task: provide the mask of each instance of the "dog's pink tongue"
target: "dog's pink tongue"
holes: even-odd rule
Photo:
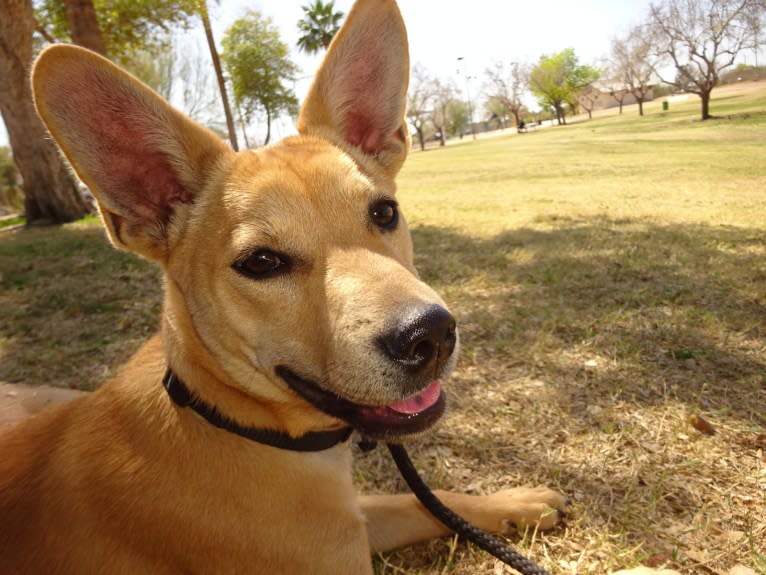
[[[440,382],[438,380],[431,383],[427,388],[416,394],[403,400],[391,403],[387,407],[397,412],[410,415],[421,412],[435,404],[439,399],[441,392]]]

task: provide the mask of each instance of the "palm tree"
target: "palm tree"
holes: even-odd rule
[[[344,15],[342,11],[334,12],[334,0],[329,0],[326,4],[321,0],[314,0],[313,4],[302,7],[306,17],[298,21],[298,28],[302,34],[297,43],[299,49],[307,53],[315,53],[327,48],[340,27],[340,22]]]

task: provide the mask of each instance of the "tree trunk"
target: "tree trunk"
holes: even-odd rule
[[[442,125],[437,126],[439,136],[440,146],[446,146],[446,121],[447,115],[446,106],[441,106],[441,117],[443,121]]]
[[[33,54],[33,43],[34,21],[31,0],[0,0],[0,13],[6,14],[0,20],[0,111],[6,126],[16,166],[23,179],[27,223],[62,223],[78,219],[87,213],[89,209],[67,167],[35,111],[33,106],[29,77]]]
[[[711,118],[709,110],[710,100],[710,91],[704,91],[699,94],[701,101],[701,120],[707,120]]]
[[[425,144],[424,133],[422,129],[416,127],[416,133],[417,131],[421,151],[425,151]]]
[[[250,144],[247,133],[246,126],[242,113],[241,108],[237,107],[238,118],[244,141],[246,149],[250,149]]]
[[[238,146],[236,132],[233,117],[229,103],[223,72],[213,35],[211,24],[209,18],[206,1],[202,0],[200,3],[200,14],[205,32],[209,49],[213,63],[225,113],[230,142],[234,150],[238,151]]]
[[[639,116],[643,116],[644,115],[643,106],[643,99],[637,99],[638,106],[639,110]]]
[[[271,114],[268,108],[266,108],[267,131],[264,143],[264,146],[267,146],[269,144],[271,136]]]
[[[66,14],[73,42],[79,45],[94,51],[104,56],[108,56],[103,36],[98,22],[97,15],[92,0],[64,0],[66,10]]]

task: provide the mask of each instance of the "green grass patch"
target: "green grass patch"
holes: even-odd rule
[[[16,217],[8,217],[0,219],[0,229],[7,228],[14,226],[22,225],[26,223],[26,219],[22,216]]]

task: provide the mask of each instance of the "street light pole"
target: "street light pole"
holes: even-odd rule
[[[475,128],[473,120],[473,109],[472,102],[470,94],[469,85],[469,78],[467,72],[467,66],[465,58],[461,56],[457,58],[458,62],[462,61],[463,65],[463,69],[465,82],[465,86],[466,96],[468,101],[469,113],[469,122],[473,139],[476,140],[476,135]]]

